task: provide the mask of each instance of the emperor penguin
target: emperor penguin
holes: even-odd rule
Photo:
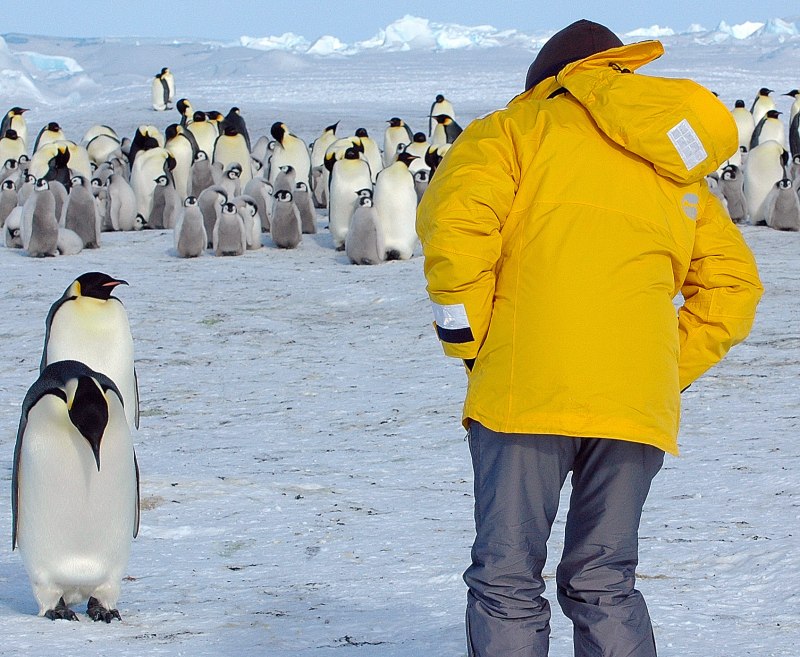
[[[800,231],[800,198],[791,180],[785,177],[774,184],[764,201],[763,208],[763,218],[767,226],[774,229],[784,231]]]
[[[316,213],[312,197],[306,182],[298,180],[295,184],[293,195],[301,220],[301,228],[303,234],[317,234]]]
[[[34,154],[29,165],[29,173],[36,179],[57,180],[68,187],[72,173],[70,169],[71,152],[66,146],[55,143],[51,143],[41,146]]]
[[[9,128],[4,132],[0,138],[0,162],[5,162],[10,159],[18,161],[20,157],[26,153],[26,145],[24,141],[15,130]]]
[[[150,125],[139,125],[131,142],[128,154],[128,159],[132,168],[134,167],[136,158],[141,152],[162,147],[165,145],[164,137],[161,132],[157,127]]]
[[[309,151],[304,141],[290,132],[287,126],[281,122],[274,122],[269,131],[276,143],[272,153],[271,160],[269,179],[273,184],[282,166],[289,165],[293,167],[296,173],[296,181],[303,181],[310,185],[311,169],[311,160]]]
[[[7,179],[0,182],[0,228],[4,226],[6,219],[13,209],[18,206],[18,198],[17,185],[14,180]]]
[[[130,184],[136,196],[137,213],[147,220],[151,215],[157,178],[164,173],[174,167],[175,160],[165,148],[157,147],[140,152],[133,164],[131,173]]]
[[[443,159],[447,151],[452,146],[449,144],[444,144],[442,145],[431,145],[426,152],[424,159],[426,164],[430,170],[429,181],[434,175],[436,170]]]
[[[368,163],[370,167],[373,185],[378,174],[383,167],[383,160],[380,148],[375,140],[370,137],[367,130],[362,127],[355,130],[355,136],[362,149],[363,157]]]
[[[151,82],[151,92],[152,106],[155,111],[164,111],[170,108],[169,101],[170,103],[169,94],[170,92],[167,80],[163,76],[163,70],[155,75]]]
[[[335,249],[344,250],[345,241],[351,218],[357,206],[357,190],[372,188],[372,178],[369,164],[360,157],[361,150],[355,146],[351,146],[346,150],[342,159],[336,159],[335,153],[327,153],[326,158],[326,166],[330,174],[328,214],[329,228]]]
[[[417,132],[413,134],[412,142],[407,145],[404,150],[417,158],[410,163],[409,170],[414,173],[421,169],[426,169],[429,167],[425,164],[424,157],[430,144],[423,132]]]
[[[84,134],[81,141],[82,145],[86,146],[96,137],[102,135],[112,137],[120,144],[120,140],[118,134],[113,128],[105,124],[93,124]]]
[[[229,201],[222,205],[220,216],[213,229],[213,248],[216,256],[239,256],[244,254],[246,250],[246,236],[244,222],[235,205]]]
[[[100,244],[101,222],[94,195],[89,182],[84,176],[76,175],[71,180],[71,187],[64,212],[64,227],[78,234],[82,242],[82,248],[99,248]]]
[[[452,144],[463,130],[453,118],[445,114],[439,114],[432,117],[436,122],[431,139],[431,145]]]
[[[173,232],[175,249],[179,257],[185,258],[198,257],[205,251],[208,241],[202,214],[198,205],[197,200],[194,196],[188,196],[184,202]]]
[[[213,248],[214,232],[215,227],[219,220],[221,215],[222,207],[228,200],[227,194],[224,188],[218,185],[214,185],[205,189],[198,197],[198,203],[203,219],[208,241],[207,248]]]
[[[165,173],[158,176],[155,180],[155,186],[153,198],[153,207],[146,223],[152,228],[173,230],[177,218],[177,214],[181,205],[181,199],[176,189],[172,178]]]
[[[382,233],[378,226],[378,221],[370,191],[370,195],[358,196],[358,205],[353,215],[345,241],[345,251],[351,263],[358,265],[371,265],[378,264],[384,260],[385,254],[385,247]]]
[[[292,193],[286,190],[275,191],[275,201],[271,218],[271,237],[275,245],[280,248],[289,249],[296,248],[302,240],[301,218]]]
[[[0,182],[4,181],[8,179],[15,181],[20,180],[21,169],[17,160],[13,158],[9,158],[4,161],[0,170]]]
[[[430,181],[430,169],[426,167],[418,169],[413,173],[414,179],[414,185],[418,203],[420,203],[424,192],[426,191]]]
[[[40,179],[37,183],[33,194],[27,199],[23,208],[21,223],[21,232],[23,247],[27,252],[29,256],[38,257],[53,256],[57,255],[58,225],[54,196],[50,190],[48,181]]]
[[[754,125],[758,125],[759,121],[764,117],[769,110],[776,109],[775,101],[768,95],[774,91],[763,86],[759,91],[754,100],[750,110],[753,116]]]
[[[114,173],[107,180],[107,211],[112,229],[116,231],[130,231],[142,227],[136,220],[138,212],[136,195],[133,188],[122,174]]]
[[[413,176],[409,170],[409,165],[414,156],[404,152],[399,154],[396,161],[380,173],[374,189],[374,205],[379,228],[384,238],[385,256],[387,260],[406,259],[411,258],[418,240],[415,227],[417,200]]]
[[[99,167],[102,164],[109,161],[111,157],[118,154],[121,155],[121,142],[117,137],[106,134],[98,134],[90,139],[85,145],[90,161]]]
[[[230,108],[229,112],[223,119],[220,125],[220,131],[224,134],[226,129],[230,127],[235,128],[236,132],[244,137],[248,153],[252,151],[249,134],[244,117],[242,116],[239,108],[234,106]]]
[[[238,163],[241,169],[240,180],[243,185],[247,183],[252,177],[252,170],[250,162],[250,155],[245,138],[234,126],[228,126],[223,134],[218,137],[215,143],[213,153],[212,162],[222,164],[223,168],[234,162]]]
[[[35,176],[29,173],[23,175],[22,183],[18,189],[19,205],[23,205],[32,193],[35,188],[36,180]]]
[[[66,289],[60,298],[53,303],[47,316],[44,346],[40,366],[40,373],[48,364],[61,360],[75,359],[110,377],[117,385],[122,395],[125,407],[125,414],[132,430],[139,427],[139,404],[138,385],[134,361],[134,347],[127,313],[121,301],[112,294],[118,285],[127,285],[126,281],[114,278],[102,272],[87,272],[76,278]]]
[[[310,184],[312,193],[312,197],[315,207],[323,208],[327,206],[327,181],[324,174],[324,161],[327,150],[337,139],[336,132],[339,122],[337,122],[326,127],[321,134],[312,144],[310,157]]]
[[[261,232],[269,232],[270,226],[270,213],[271,209],[273,188],[271,184],[261,176],[254,176],[245,186],[243,190],[243,194],[249,196],[255,200],[261,225]]]
[[[207,188],[215,184],[211,163],[208,158],[207,153],[201,150],[196,153],[191,168],[191,183],[190,188],[191,194],[197,197]]]
[[[272,182],[274,192],[287,191],[293,194],[298,180],[296,172],[293,166],[286,164],[280,167]]]
[[[69,193],[67,188],[58,180],[48,181],[49,190],[53,195],[55,202],[55,215],[59,225],[63,225],[64,215],[64,211],[66,207]],[[70,190],[71,188],[71,178],[70,180]]]
[[[192,123],[193,120],[194,110],[189,100],[185,98],[180,98],[177,102],[175,106],[181,117],[180,124],[185,127]]]
[[[744,165],[744,193],[748,209],[749,223],[755,225],[761,225],[765,224],[764,209],[764,202],[767,196],[777,182],[784,178],[784,149],[777,141],[769,140],[760,144],[750,152]]]
[[[2,122],[0,122],[0,135],[5,135],[8,129],[13,129],[26,146],[28,145],[28,130],[27,123],[24,117],[24,113],[29,109],[16,106],[10,109],[3,117]]]
[[[15,446],[12,476],[12,550],[18,547],[42,616],[52,619],[78,620],[70,606],[88,600],[87,612],[92,620],[108,622],[121,617],[116,607],[133,540],[139,531],[139,473],[130,429],[126,421],[122,394],[111,378],[76,360],[61,360],[45,367],[24,398]]]
[[[768,140],[773,140],[782,145],[785,143],[785,130],[782,122],[779,117],[781,112],[774,110],[768,110],[754,128],[751,138],[749,150],[751,150],[761,143]]]
[[[244,224],[245,230],[246,250],[256,250],[262,248],[261,237],[261,223],[255,199],[245,195],[240,195],[233,198],[232,203],[236,206]]]
[[[232,198],[241,194],[242,185],[241,178],[243,169],[241,163],[233,161],[226,164],[218,181],[218,184],[225,189],[228,198]]]
[[[403,144],[409,144],[413,139],[413,134],[409,126],[400,117],[393,117],[387,121],[389,125],[385,130],[384,134],[383,155],[383,166],[387,167],[395,161],[398,150],[398,145]]]
[[[271,152],[270,143],[272,143],[270,138],[265,135],[261,135],[256,141],[251,153],[252,157],[260,161],[263,165],[267,165]]]
[[[165,148],[175,160],[175,166],[172,172],[175,187],[181,203],[190,193],[192,169],[195,153],[192,143],[186,135],[186,130],[177,124],[172,124],[165,129]]]
[[[429,112],[429,127],[428,136],[431,136],[434,128],[434,117],[438,115],[443,114],[448,116],[455,120],[456,116],[452,103],[441,94],[437,94]]]
[[[57,250],[60,255],[75,255],[79,253],[83,250],[83,240],[77,233],[70,229],[63,227],[59,227],[57,243]]]
[[[39,132],[35,140],[34,145],[33,152],[39,151],[37,150],[44,145],[59,141],[64,141],[66,138],[60,125],[56,122],[48,122]]]
[[[799,157],[800,157],[800,112],[793,115],[793,117],[789,125],[789,139],[790,153],[793,159]]]
[[[742,171],[737,165],[728,165],[724,167],[720,179],[719,186],[730,216],[733,222],[738,224],[744,222],[747,216],[747,205],[744,193],[744,180]]]
[[[195,142],[198,151],[203,151],[210,160],[213,156],[215,142],[219,136],[219,132],[216,125],[207,120],[205,113],[201,111],[196,111],[193,115],[193,121],[185,127],[186,131],[191,134]]]

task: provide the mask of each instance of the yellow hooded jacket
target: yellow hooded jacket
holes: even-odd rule
[[[445,156],[419,206],[417,223],[436,328],[447,356],[474,360],[463,413],[465,427],[471,418],[498,432],[610,438],[645,443],[676,454],[681,392],[749,334],[762,288],[752,253],[703,178],[737,150],[737,130],[729,112],[711,93],[690,80],[649,77],[630,72],[664,53],[660,43],[651,41],[606,50],[571,64],[511,101],[507,107],[470,124]],[[680,292],[685,302],[676,314],[673,300]]]

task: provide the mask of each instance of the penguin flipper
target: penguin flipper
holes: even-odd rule
[[[137,458],[136,458],[135,449],[133,454],[136,479],[136,488],[135,511],[135,517],[133,533],[133,538],[137,538],[140,524],[140,473]]]
[[[139,399],[138,377],[136,371],[135,366],[133,371],[134,381],[134,398],[133,402],[135,406],[134,409],[134,416],[135,428],[139,429],[140,416]]]
[[[793,158],[800,155],[800,111],[792,119],[789,130],[789,139],[790,151]]]
[[[758,145],[761,132],[766,120],[766,117],[761,119],[754,129],[750,139],[749,149],[752,150]]]

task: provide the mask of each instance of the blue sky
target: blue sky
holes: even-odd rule
[[[673,0],[654,3],[589,0],[566,2],[536,2],[529,0],[498,2],[460,0],[433,0],[404,2],[371,0],[340,0],[336,2],[313,0],[15,0],[5,7],[0,18],[0,34],[15,32],[61,36],[179,36],[233,39],[243,35],[264,36],[293,32],[310,39],[329,34],[348,42],[370,38],[381,28],[406,14],[427,18],[433,21],[469,25],[489,24],[501,29],[514,28],[526,33],[558,29],[579,18],[587,18],[603,23],[619,33],[656,24],[682,31],[694,22],[713,29],[722,19],[731,24],[775,18],[799,18],[800,10],[795,1],[747,0],[717,0],[711,3],[692,0]]]

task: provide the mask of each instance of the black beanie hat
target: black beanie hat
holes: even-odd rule
[[[565,66],[570,63],[584,58],[596,53],[623,45],[622,41],[610,30],[601,24],[583,19],[573,23],[555,34],[543,45],[534,61],[528,69],[525,86],[526,91],[530,89],[543,80],[556,74]]]

